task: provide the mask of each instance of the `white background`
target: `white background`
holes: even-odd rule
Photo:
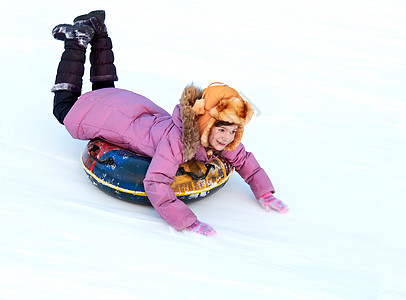
[[[406,295],[406,161],[406,103],[406,3],[400,0],[281,1],[74,1],[11,1],[1,4],[0,35],[1,70],[0,75],[0,299],[381,299],[405,299]],[[217,229],[218,235],[215,239],[173,230],[150,208],[122,202],[105,194],[91,184],[78,160],[87,142],[73,140],[52,115],[52,87],[63,44],[51,36],[52,27],[60,23],[71,23],[74,17],[95,9],[106,9],[106,25],[113,40],[119,79],[117,86],[143,94],[171,112],[186,85],[192,82],[203,87],[214,81],[222,81],[242,92],[259,110],[246,129],[243,141],[247,149],[253,152],[274,183],[278,197],[291,206],[290,214],[266,213],[255,200],[249,188],[237,174],[214,196],[190,205],[199,218]],[[87,63],[83,91],[90,89]]]

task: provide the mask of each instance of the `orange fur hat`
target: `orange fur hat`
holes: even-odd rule
[[[239,144],[242,138],[244,127],[250,120],[254,112],[250,104],[242,98],[236,90],[224,84],[215,82],[211,84],[205,89],[203,90],[202,99],[197,100],[194,105],[193,109],[199,117],[199,127],[201,138],[200,140],[203,147],[209,147],[209,135],[212,128],[216,121],[223,121],[239,125],[233,141],[225,147],[225,151],[234,151]]]

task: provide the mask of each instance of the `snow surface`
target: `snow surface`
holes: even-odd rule
[[[26,1],[2,1],[0,25],[1,56],[0,167],[0,299],[406,299],[406,154],[406,92],[406,3],[402,0],[250,1],[103,1]],[[244,143],[268,172],[277,190],[277,195],[291,207],[290,214],[266,213],[255,200],[249,188],[236,173],[217,195],[190,205],[200,219],[216,228],[219,236],[212,238],[173,230],[150,208],[122,202],[105,194],[90,183],[78,160],[87,142],[73,140],[52,115],[52,95],[50,91],[63,46],[50,35],[54,25],[72,22],[73,17],[95,9],[106,9],[107,25],[113,40],[119,79],[117,86],[141,93],[171,112],[185,86],[192,82],[204,87],[214,81],[222,81],[242,92],[259,109],[243,136]],[[83,91],[90,90],[87,64]]]

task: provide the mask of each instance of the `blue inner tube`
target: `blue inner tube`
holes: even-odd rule
[[[90,140],[82,154],[81,163],[89,179],[103,191],[119,199],[138,204],[151,205],[145,192],[143,182],[152,158],[142,156],[99,139]],[[234,169],[230,163],[225,158],[220,156],[207,164],[203,164],[194,160],[180,165],[174,181],[171,186],[178,198],[186,203],[195,202],[213,194],[224,186],[232,174]]]

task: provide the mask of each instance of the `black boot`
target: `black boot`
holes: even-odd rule
[[[90,61],[91,65],[90,72],[90,80],[93,84],[93,89],[97,89],[98,83],[106,82],[106,86],[114,87],[114,81],[118,80],[116,68],[114,64],[114,54],[112,50],[112,40],[108,37],[103,37],[105,38],[100,38],[92,42],[92,46],[90,56]]]
[[[84,15],[79,16],[74,19],[74,25],[85,25],[90,26],[94,29],[95,33],[94,37],[91,42],[91,47],[92,45],[90,56],[91,67],[90,72],[90,80],[93,84],[93,90],[109,87],[114,87],[114,81],[118,80],[116,68],[114,64],[114,55],[112,49],[113,45],[111,40],[108,36],[107,29],[104,22],[105,20],[105,12],[102,10],[96,10]]]
[[[87,25],[92,27],[95,31],[95,36],[96,38],[103,37],[107,37],[107,29],[104,22],[105,20],[105,11],[103,10],[96,10],[87,14],[78,16],[74,20],[74,24],[80,25],[81,24]]]
[[[63,123],[64,118],[81,94],[82,84],[82,78],[84,73],[85,55],[87,46],[92,39],[94,34],[94,31],[92,27],[84,25],[74,25],[62,24],[57,26],[53,29],[52,34],[56,39],[64,41],[64,49],[58,68],[54,86],[52,87],[51,91],[55,93],[53,113],[60,123]]]
[[[82,24],[74,24],[73,26],[69,24],[59,24],[53,28],[52,33],[55,39],[63,41],[72,40],[76,41],[80,46],[86,49],[89,44],[93,38],[95,33],[94,29],[90,26]]]
[[[87,46],[92,39],[94,34],[94,31],[92,27],[84,25],[76,25],[60,24],[55,27],[52,32],[54,38],[65,42],[65,50],[62,55],[61,60],[58,66],[55,84],[51,90],[53,92],[61,90],[67,90],[73,92],[80,93],[82,86],[82,79],[84,72],[85,54]]]

